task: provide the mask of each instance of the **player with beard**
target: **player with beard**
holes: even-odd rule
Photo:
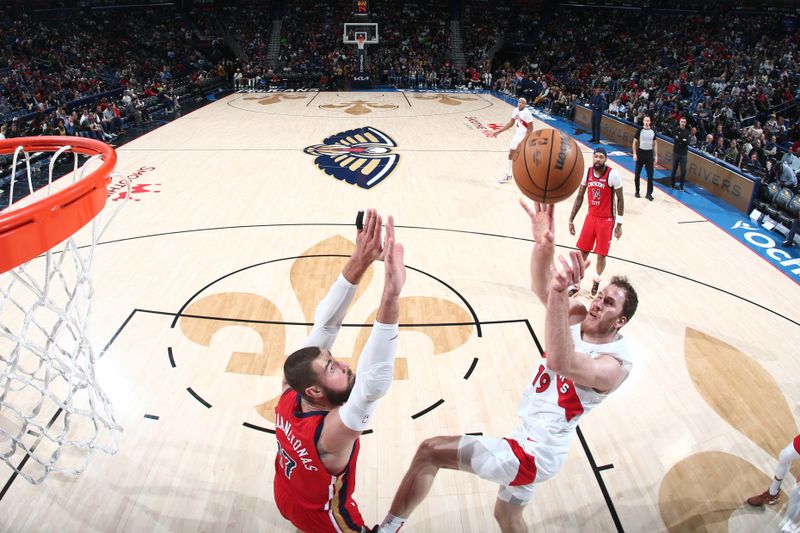
[[[636,292],[624,277],[615,277],[601,290],[588,308],[568,296],[569,287],[580,282],[588,263],[577,251],[571,252],[569,261],[559,256],[560,271],[554,266],[553,205],[536,203],[533,208],[521,201],[531,220],[535,242],[531,258],[531,286],[534,293],[546,307],[545,328],[545,353],[522,397],[517,410],[521,423],[507,438],[468,435],[434,437],[421,444],[396,493],[389,512],[379,529],[379,533],[396,533],[426,496],[440,468],[458,469],[500,484],[493,514],[503,532],[528,532],[523,517],[524,506],[532,500],[536,485],[556,475],[569,453],[579,420],[621,385],[629,374],[633,362],[626,343],[619,331],[634,316],[638,303]]]
[[[367,532],[353,496],[360,434],[368,428],[379,399],[387,393],[392,381],[397,347],[400,293],[405,281],[404,252],[402,245],[395,242],[394,221],[389,215],[383,244],[381,217],[373,210],[367,210],[363,228],[358,231],[355,250],[327,295],[316,309],[313,328],[303,347],[289,356],[284,365],[284,389],[275,410],[278,450],[275,462],[274,493],[276,504],[282,515],[303,532]],[[355,375],[347,364],[335,359],[330,351],[359,283],[369,266],[377,259],[383,259],[385,273],[383,293],[371,334],[360,356]]]
[[[597,294],[612,239],[612,232],[617,239],[621,238],[624,207],[624,201],[621,178],[618,172],[607,165],[607,151],[600,146],[593,152],[593,164],[582,181],[575,199],[569,221],[569,233],[575,235],[574,220],[582,205],[584,192],[589,204],[588,213],[576,246],[581,252],[585,261],[592,249],[597,256],[596,271],[591,290],[592,298]],[[570,289],[570,296],[579,291],[580,287],[576,285]],[[616,215],[613,199],[616,195]]]

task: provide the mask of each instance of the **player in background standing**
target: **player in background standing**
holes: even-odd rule
[[[592,250],[597,256],[596,271],[591,290],[592,298],[597,294],[612,239],[612,232],[617,239],[621,238],[624,207],[624,201],[621,177],[616,170],[607,165],[607,151],[599,146],[593,152],[593,165],[588,170],[578,190],[569,219],[569,231],[572,236],[576,234],[574,220],[581,207],[585,192],[588,203],[588,213],[585,220],[576,246],[581,252],[585,261]],[[570,289],[570,296],[579,291],[580,287],[576,285]],[[616,195],[616,210],[613,202]]]
[[[515,134],[511,142],[508,157],[507,170],[505,176],[498,182],[503,183],[510,181],[513,177],[512,168],[513,162],[517,156],[517,148],[522,140],[533,130],[533,116],[530,110],[526,106],[527,102],[525,98],[519,98],[517,108],[513,110],[511,120],[500,129],[493,133],[494,137],[516,125]]]

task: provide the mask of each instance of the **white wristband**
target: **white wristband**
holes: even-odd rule
[[[616,215],[616,223],[618,224],[622,224],[623,222],[623,216],[621,215]]]

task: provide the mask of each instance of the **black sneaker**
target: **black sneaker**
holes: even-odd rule
[[[783,247],[790,247],[794,245],[794,241],[792,240],[787,239],[780,245]]]
[[[591,290],[591,296],[594,297],[597,295],[599,289],[600,281],[600,280],[595,279],[593,282]]]
[[[568,295],[570,297],[574,296],[575,294],[579,292],[579,287],[574,285],[569,288]]]
[[[647,196],[646,194],[646,199],[650,201],[653,201],[654,200],[653,196],[648,194]]]
[[[637,190],[635,193],[635,197],[638,198],[640,198],[640,194]]]
[[[671,187],[672,190],[679,190],[679,187],[674,184],[672,184]]]

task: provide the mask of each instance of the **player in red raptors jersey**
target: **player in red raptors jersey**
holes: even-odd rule
[[[395,242],[393,218],[388,217],[385,240],[381,242],[381,217],[373,210],[368,210],[363,228],[358,231],[355,249],[337,280],[316,310],[313,329],[303,347],[289,356],[284,364],[284,390],[275,409],[278,449],[275,461],[274,492],[276,504],[282,515],[301,531],[311,533],[346,533],[367,531],[353,496],[360,434],[367,429],[379,399],[386,394],[391,383],[397,346],[400,293],[405,281],[404,252],[402,245]],[[347,364],[333,358],[330,351],[361,278],[372,263],[383,257],[385,274],[383,293],[372,332],[360,356],[355,376]]]
[[[607,155],[605,148],[597,147],[593,154],[593,165],[588,170],[578,190],[569,220],[569,230],[571,235],[575,235],[574,219],[581,207],[585,193],[589,204],[588,211],[577,245],[585,261],[592,249],[597,256],[596,271],[591,290],[592,298],[597,294],[609,251],[613,232],[617,239],[621,238],[624,203],[621,177],[617,171],[606,165]],[[570,296],[579,290],[579,286],[575,286],[570,289]],[[614,196],[616,196],[616,214],[614,203]]]
[[[517,411],[521,424],[505,438],[466,435],[433,437],[421,444],[396,493],[389,513],[379,528],[379,533],[396,533],[427,494],[440,467],[473,473],[500,485],[493,513],[503,532],[527,532],[523,516],[524,506],[531,501],[536,485],[556,475],[564,463],[581,417],[601,402],[627,378],[632,365],[632,358],[619,331],[634,315],[638,302],[636,292],[625,278],[616,277],[601,290],[588,308],[567,296],[569,287],[580,281],[588,264],[578,252],[571,252],[569,261],[559,256],[560,269],[554,268],[553,205],[536,203],[533,208],[521,201],[531,220],[535,242],[531,259],[532,290],[546,307],[545,332],[546,356],[532,373],[533,379],[523,394]]]

